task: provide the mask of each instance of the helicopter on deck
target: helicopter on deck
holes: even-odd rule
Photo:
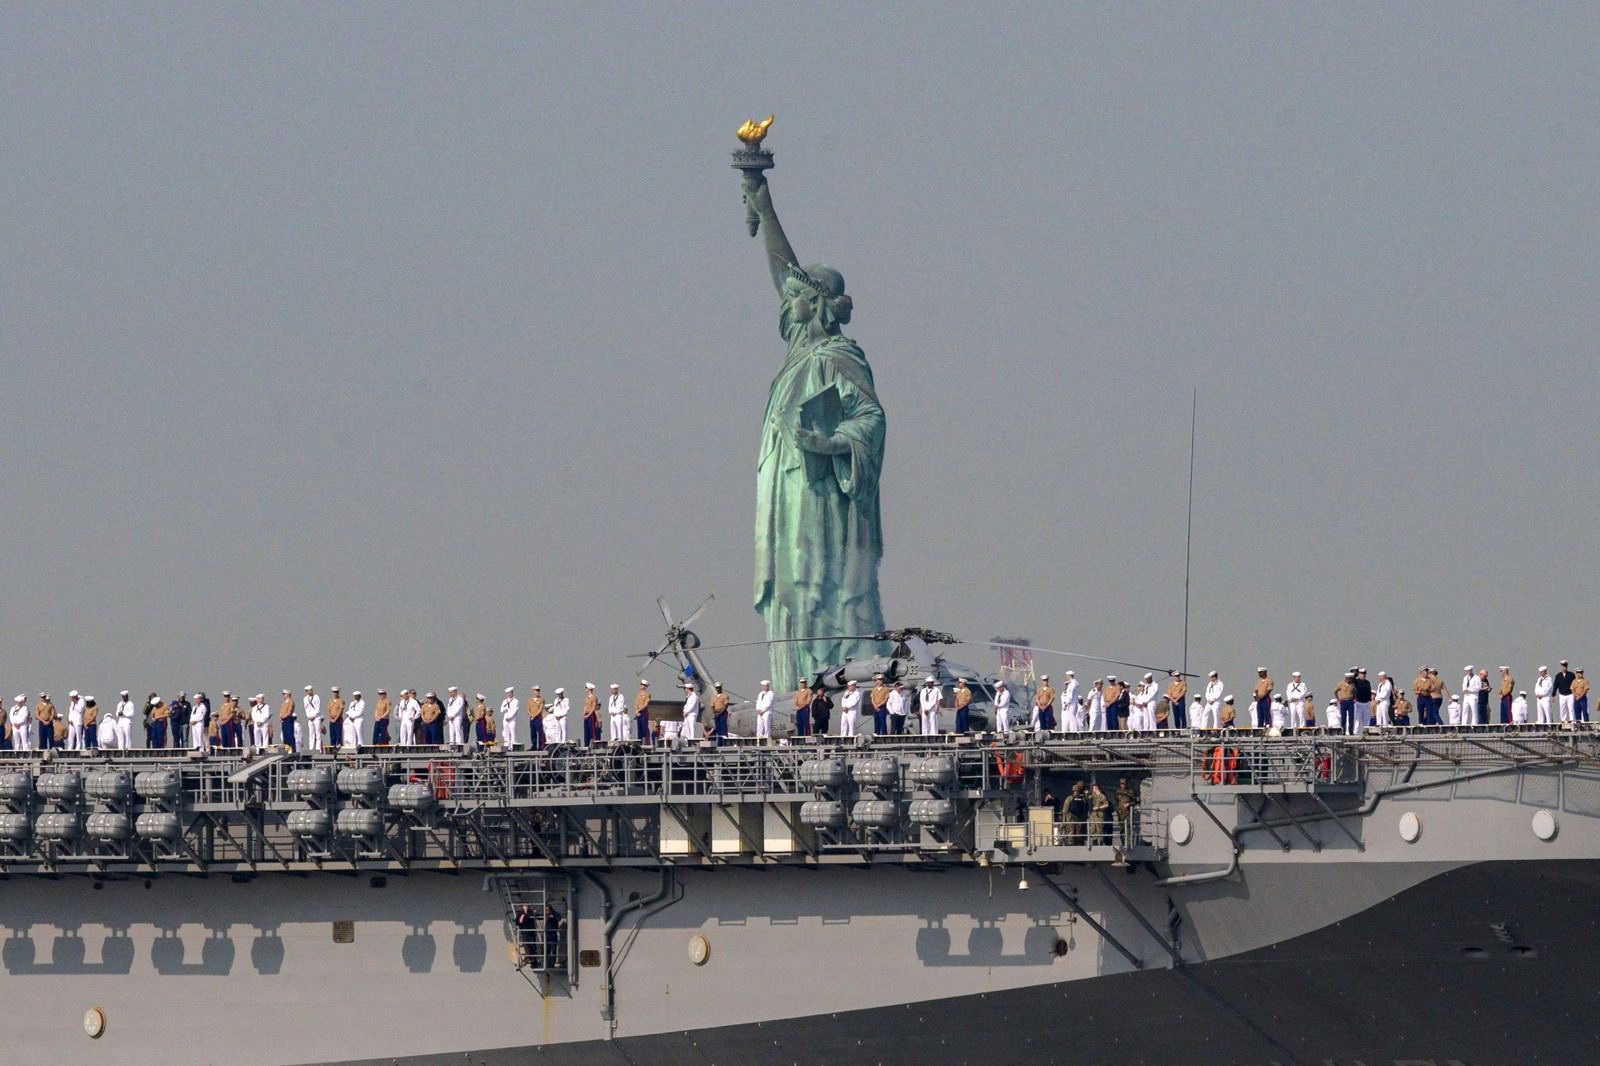
[[[901,681],[911,698],[931,675],[945,691],[940,714],[941,729],[954,728],[954,688],[963,679],[974,695],[968,708],[969,730],[988,731],[997,689],[1005,682],[936,653],[935,646],[965,643],[950,634],[921,627],[907,627],[849,638],[890,645],[890,654],[828,666],[808,678],[810,685],[836,697],[853,679],[864,692],[869,692],[880,674],[888,686]],[[717,684],[702,657],[701,652],[770,645],[776,641],[756,641],[706,646],[690,626],[700,619],[715,597],[709,596],[682,622],[675,622],[663,596],[656,600],[667,627],[664,641],[655,651],[631,656],[646,660],[637,672],[642,677],[653,665],[676,665],[676,684],[691,686],[704,701]],[[755,735],[755,700],[723,687],[730,697],[729,728],[737,736]],[[793,734],[794,709],[791,693],[779,693],[773,706],[775,737]],[[1014,702],[1024,703],[1031,694],[1012,685]],[[668,712],[674,703],[657,701],[657,706]],[[915,721],[916,710],[914,702],[907,715]],[[863,708],[863,717],[870,721],[871,709]],[[839,637],[807,638],[833,641]]]

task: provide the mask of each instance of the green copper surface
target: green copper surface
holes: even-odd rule
[[[771,278],[777,292],[780,333],[786,345],[786,357],[770,387],[757,466],[755,608],[762,614],[771,646],[771,679],[777,692],[790,691],[823,668],[884,653],[881,645],[859,637],[884,630],[878,576],[883,549],[878,486],[884,456],[886,421],[867,359],[859,346],[839,331],[849,320],[852,306],[840,274],[822,265],[801,268],[774,212],[769,186],[760,170],[745,170],[744,193],[748,209],[760,222]]]

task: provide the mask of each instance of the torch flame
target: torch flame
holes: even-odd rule
[[[737,135],[740,140],[751,147],[759,147],[774,119],[775,115],[770,115],[767,119],[759,123],[747,120],[737,129]]]

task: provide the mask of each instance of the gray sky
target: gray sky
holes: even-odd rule
[[[706,642],[758,639],[751,597],[754,461],[766,388],[784,353],[759,243],[747,238],[731,154],[739,121],[773,112],[774,200],[801,257],[842,270],[888,415],[883,586],[889,620],[1157,663],[1180,657],[1190,388],[1200,390],[1190,660],[1242,689],[1254,665],[1304,670],[1318,693],[1355,660],[1375,669],[1510,663],[1521,681],[1564,653],[1594,666],[1600,199],[1600,10],[1593,5],[598,6],[194,5],[10,5],[0,10],[1,499],[0,684],[7,692],[281,688],[605,683],[633,678],[624,656],[659,642],[658,592],[682,613],[713,592]],[[763,675],[762,656],[724,652],[710,664],[738,688]],[[992,670],[992,652],[963,648],[958,657]]]

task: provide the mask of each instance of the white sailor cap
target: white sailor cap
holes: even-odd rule
[[[1526,690],[1522,690],[1519,692],[1519,696],[1526,697],[1527,693]]]
[[[386,695],[387,693],[385,688],[380,688],[376,690],[380,695]]]
[[[1330,698],[1328,705],[1329,707],[1333,707],[1337,706],[1337,700]]]
[[[357,697],[361,697],[361,691],[358,689],[353,690],[353,695]]]
[[[1116,681],[1117,679],[1116,675],[1112,674],[1107,674],[1107,681]]]
[[[1224,696],[1224,703],[1231,703],[1235,702],[1233,696],[1231,694]]]
[[[266,698],[265,692],[260,694],[257,694],[254,698],[259,701],[264,701]]]
[[[18,704],[23,704],[26,702],[26,698],[24,694],[19,694],[14,697],[14,702]]]
[[[1257,666],[1257,673],[1266,673],[1268,669],[1264,666]]]
[[[1145,680],[1153,680],[1153,676],[1154,676],[1152,672],[1147,672],[1143,675]]]
[[[714,687],[718,689],[723,689],[723,683],[719,682],[715,682]],[[613,685],[612,687],[618,687]]]
[[[595,687],[594,683],[590,682],[585,682],[585,688],[593,690]]]
[[[692,683],[685,682],[683,688],[687,691],[693,691],[694,687]]]
[[[336,693],[340,691],[340,687],[337,685],[332,685],[329,690]],[[223,695],[228,695],[225,691]]]
[[[313,692],[313,686],[308,684],[308,685],[304,686],[304,690],[308,692]]]
[[[1549,667],[1541,665],[1538,669],[1542,673],[1547,672],[1548,668]]]
[[[1343,677],[1349,678],[1353,678],[1355,675],[1355,671],[1346,671]]]
[[[1209,677],[1218,677],[1218,671],[1213,669],[1207,673]]]
[[[1300,671],[1293,671],[1291,676],[1298,677],[1302,676]]]
[[[609,688],[613,690],[618,690],[620,687],[618,683],[612,683]],[[507,692],[512,691],[508,689]]]
[[[1568,660],[1562,659],[1564,660],[1559,660],[1559,664],[1563,666],[1569,665]]]
[[[884,675],[880,673],[873,676],[875,680],[883,680]],[[762,683],[767,683],[766,681]]]
[[[1049,679],[1049,675],[1041,675],[1040,681],[1047,682]]]
[[[540,690],[540,686],[537,684],[535,684],[530,687],[534,691]]]
[[[283,695],[290,695],[292,690],[285,689],[281,691]]]
[[[121,690],[121,695],[125,697],[129,695],[129,690]]]
[[[485,695],[481,693],[476,694],[476,699],[481,702],[486,699]]]
[[[47,698],[47,693],[41,691],[38,698],[43,699]]]
[[[848,687],[854,688],[857,684],[857,680],[852,679],[848,681]]]
[[[934,675],[930,675],[925,678],[925,684],[936,684],[936,679]],[[1048,680],[1047,676],[1042,680]]]
[[[1502,671],[1509,671],[1509,667],[1502,664],[1498,669]]]
[[[1379,671],[1377,675],[1381,678],[1388,678],[1386,671]]]
[[[1464,669],[1467,671],[1471,671],[1475,668],[1472,664],[1468,664]]]
[[[79,692],[76,690],[71,690],[69,693],[69,698],[76,698],[79,696]]]
[[[451,685],[453,686],[448,686],[447,691],[452,692],[457,692],[458,690],[457,686]]]
[[[554,690],[557,695],[564,694],[564,688],[559,686]]]
[[[504,692],[509,695],[514,693],[514,687],[507,687]]]
[[[1074,671],[1070,670],[1066,670],[1063,676],[1070,677],[1075,677]]]
[[[759,683],[763,686],[770,686],[771,683],[770,680],[764,679]],[[878,675],[880,679],[881,679],[881,675]]]

